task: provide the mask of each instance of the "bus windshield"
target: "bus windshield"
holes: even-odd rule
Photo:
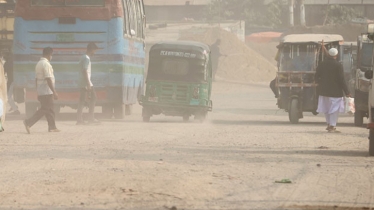
[[[105,0],[31,0],[31,6],[97,6],[101,7],[105,6]]]

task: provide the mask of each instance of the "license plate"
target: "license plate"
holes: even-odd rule
[[[74,34],[67,33],[65,34],[57,34],[57,36],[56,41],[61,42],[71,42],[75,41],[75,39]]]

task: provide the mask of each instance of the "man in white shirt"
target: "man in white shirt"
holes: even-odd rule
[[[53,49],[49,47],[43,49],[43,56],[37,64],[35,69],[36,77],[36,84],[38,99],[40,101],[41,105],[40,109],[30,118],[23,121],[27,132],[30,134],[30,128],[44,116],[46,117],[48,124],[48,132],[61,132],[57,128],[55,124],[54,101],[58,99],[58,95],[55,89],[55,79],[52,66],[51,66],[50,62],[52,58]]]
[[[97,96],[92,83],[91,78],[91,58],[95,53],[99,49],[95,43],[89,43],[87,46],[87,52],[81,58],[79,62],[79,76],[80,96],[77,113],[77,125],[81,125],[85,124],[82,116],[83,112],[83,108],[86,102],[88,103],[89,111],[89,116],[88,123],[92,124],[96,124],[101,123],[95,119],[94,114],[94,110],[96,103]]]

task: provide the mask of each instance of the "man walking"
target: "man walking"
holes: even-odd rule
[[[58,95],[55,89],[55,79],[53,69],[50,63],[51,59],[52,59],[53,49],[49,47],[43,49],[43,56],[37,64],[35,69],[36,75],[36,84],[38,99],[41,105],[40,109],[30,118],[23,121],[27,132],[30,134],[30,128],[44,116],[46,117],[48,124],[48,132],[60,132],[60,130],[56,128],[55,121],[54,104],[54,100],[58,100]]]
[[[338,50],[335,48],[331,48],[328,52],[329,56],[318,66],[316,71],[315,80],[319,87],[317,88],[319,96],[317,113],[324,113],[326,118],[327,126],[326,130],[329,132],[337,132],[336,127],[339,115],[339,112],[344,112],[344,101],[343,96],[350,97],[350,94],[348,90],[347,85],[345,81],[344,76],[343,66],[336,60],[338,55]]]
[[[87,47],[87,49],[86,54],[83,55],[80,60],[79,65],[80,71],[79,69],[80,81],[79,83],[80,87],[80,98],[77,113],[77,125],[81,125],[85,124],[84,120],[83,119],[83,108],[86,102],[88,102],[89,110],[89,114],[88,123],[91,124],[100,123],[99,121],[94,118],[94,110],[96,103],[96,98],[97,100],[95,89],[94,91],[93,85],[91,81],[91,58],[99,48],[97,46],[95,43],[89,43]]]
[[[19,109],[14,100],[14,85],[13,66],[13,57],[10,52],[5,58],[4,70],[6,75],[7,75],[7,82],[8,98],[8,102],[11,108],[9,112],[10,112],[9,115],[20,115]]]

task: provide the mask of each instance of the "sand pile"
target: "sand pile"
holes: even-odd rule
[[[275,78],[276,67],[261,55],[248,47],[233,34],[218,28],[209,28],[205,29],[197,28],[184,31],[181,31],[180,38],[182,40],[198,41],[210,45],[214,44],[217,39],[221,39],[220,49],[220,53],[228,56],[220,56],[216,77],[218,80],[221,79],[242,82],[268,82]]]

